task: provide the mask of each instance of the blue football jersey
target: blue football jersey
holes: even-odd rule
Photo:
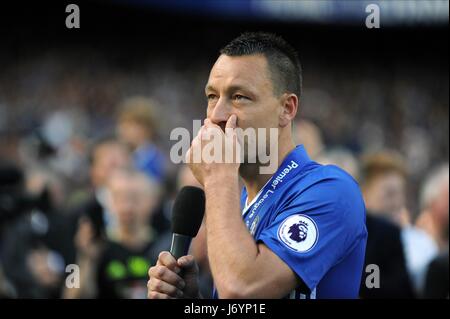
[[[320,165],[309,158],[303,146],[299,145],[287,156],[276,172],[251,202],[247,204],[247,193],[245,187],[242,192],[241,201],[244,222],[256,241],[263,243],[292,269],[305,284],[291,292],[286,298],[301,299],[328,298],[357,298],[363,271],[367,234],[365,223],[365,205],[357,182],[348,174],[334,165]]]

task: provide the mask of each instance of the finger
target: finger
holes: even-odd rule
[[[206,125],[204,126],[203,126],[201,131],[201,135],[200,137],[202,141],[210,139],[212,135],[211,128],[211,127]]]
[[[205,119],[204,122],[204,126],[202,127],[209,128],[214,128],[219,129],[221,130],[220,126],[214,123],[209,119]]]
[[[182,298],[183,297],[183,293],[181,290],[174,286],[168,283],[158,279],[154,278],[152,278],[148,283],[148,287],[150,291],[153,291],[171,296],[172,297],[178,298]]]
[[[175,299],[175,298],[168,295],[164,294],[154,291],[149,291],[148,294],[148,299]]]
[[[193,164],[197,164],[201,162],[202,150],[202,139],[201,135],[204,129],[202,128],[198,134],[193,140],[190,147],[187,152],[185,160],[186,162],[192,170],[192,166]]]
[[[195,260],[193,256],[191,255],[185,255],[187,256],[183,256],[178,259],[177,262],[180,268],[191,268],[195,266]]]
[[[205,124],[201,126],[200,130],[199,130],[197,135],[195,136],[197,137],[201,136],[206,129],[207,128],[206,124]]]
[[[191,146],[186,153],[185,158],[185,163],[190,164],[188,163],[192,163],[192,155]]]
[[[235,129],[237,124],[237,116],[234,114],[232,114],[227,121],[225,129],[226,128],[228,128]]]
[[[159,265],[165,266],[176,273],[180,273],[180,269],[177,264],[176,260],[169,252],[165,251],[164,251],[159,254],[159,255],[157,263]]]
[[[172,285],[177,287],[182,290],[185,286],[185,283],[183,279],[178,275],[177,274],[166,267],[157,265],[157,266],[152,267],[150,268],[148,273],[150,278],[156,278],[166,282]]]

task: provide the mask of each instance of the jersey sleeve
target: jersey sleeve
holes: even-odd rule
[[[257,240],[262,242],[286,263],[302,280],[310,290],[314,289],[330,268],[340,262],[357,245],[358,240],[366,236],[365,221],[365,210],[363,200],[356,182],[338,177],[332,177],[315,182],[305,190],[293,194],[286,205],[282,206],[273,221],[262,231]]]

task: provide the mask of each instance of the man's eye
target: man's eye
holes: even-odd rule
[[[209,94],[208,96],[207,94],[207,99],[210,100],[216,99],[217,96],[214,94]]]
[[[233,96],[233,99],[237,101],[249,100],[248,99],[248,97],[238,94],[237,94]]]

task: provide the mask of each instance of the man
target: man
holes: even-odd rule
[[[358,186],[350,176],[335,166],[322,166],[310,160],[302,146],[295,147],[292,136],[292,122],[297,112],[301,88],[301,67],[294,49],[280,37],[264,33],[246,33],[234,40],[223,49],[211,71],[205,92],[208,100],[207,118],[187,155],[192,172],[204,188],[206,196],[206,237],[209,262],[215,285],[215,298],[357,298],[361,279],[367,233],[365,227],[365,208]],[[202,161],[194,164],[194,149],[209,147],[207,136],[218,131],[225,152],[240,152],[242,144],[238,141],[237,128],[278,129],[278,149],[270,154],[270,159],[276,162],[278,169],[274,174],[260,174],[262,151],[258,149],[256,160],[243,150],[245,162],[222,163]],[[184,256],[176,260],[167,252],[161,252],[157,265],[149,269],[148,298],[198,297],[197,266],[192,256]],[[245,185],[239,206],[239,174]],[[263,134],[258,136],[269,144],[268,138]]]

